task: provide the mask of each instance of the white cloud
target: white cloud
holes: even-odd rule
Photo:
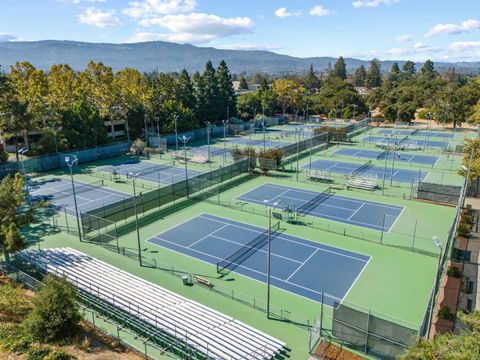
[[[422,42],[420,41],[419,41],[414,44],[413,48],[418,50],[419,49],[423,49],[428,48],[428,46]]]
[[[325,16],[329,14],[330,14],[330,10],[321,5],[317,5],[312,8],[309,13],[310,15],[319,16]]]
[[[439,35],[446,35],[457,34],[475,31],[476,30],[480,30],[480,21],[472,19],[463,21],[459,24],[437,24],[427,32],[426,36],[431,37]]]
[[[302,13],[301,9],[295,12],[289,12],[285,7],[281,7],[275,11],[275,15],[278,17],[283,18],[294,16],[300,16]]]
[[[192,13],[188,14],[168,15],[165,16],[142,20],[140,24],[144,26],[156,25],[167,29],[175,33],[185,33],[203,35],[211,35],[215,37],[220,37],[249,32],[253,26],[253,23],[251,19],[245,17],[227,18],[223,18],[216,15],[212,15],[203,13]]]
[[[452,51],[457,52],[467,50],[473,50],[480,49],[480,41],[473,41],[469,42],[454,42],[450,44],[449,49]]]
[[[283,46],[274,44],[272,45],[265,45],[250,43],[234,43],[232,44],[228,44],[222,45],[218,48],[224,49],[235,50],[267,50],[267,51],[280,49]]]
[[[405,43],[410,41],[414,38],[409,34],[402,34],[393,39],[393,42],[401,43]]]
[[[138,19],[145,18],[158,17],[156,16],[175,14],[193,11],[197,5],[196,0],[146,0],[144,1],[134,1],[129,3],[129,7],[123,10],[123,13],[129,16]]]
[[[357,0],[352,3],[352,5],[356,8],[373,8],[377,7],[382,4],[389,5],[399,2],[399,0]]]
[[[11,34],[5,33],[0,33],[0,42],[8,42],[17,41],[21,41],[24,40],[20,38]]]
[[[203,43],[208,42],[216,38],[215,36],[209,35],[183,33],[177,34],[165,34],[159,33],[141,32],[137,32],[126,41],[132,43],[154,41],[164,41],[178,43]]]
[[[80,23],[95,26],[100,28],[113,27],[118,27],[123,25],[120,20],[115,14],[115,10],[103,10],[97,9],[93,7],[88,7],[83,14],[76,15]]]

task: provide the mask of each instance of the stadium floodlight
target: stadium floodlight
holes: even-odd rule
[[[72,188],[73,193],[74,203],[76,215],[78,232],[80,242],[82,242],[82,238],[78,208],[77,202],[76,198],[75,185],[73,177],[73,165],[78,164],[78,158],[76,155],[72,155],[71,159],[68,155],[64,158],[66,163],[69,168]]]

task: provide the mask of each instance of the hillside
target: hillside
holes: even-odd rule
[[[187,44],[178,44],[158,41],[152,42],[125,44],[91,43],[82,42],[46,40],[31,42],[0,42],[0,66],[5,70],[17,61],[29,61],[39,68],[47,69],[54,63],[67,63],[77,70],[82,70],[90,60],[103,62],[116,70],[128,67],[135,68],[143,72],[156,70],[164,72],[174,72],[186,68],[190,73],[204,68],[205,63],[210,59],[215,65],[223,58],[233,73],[245,72],[249,73],[258,72],[263,72],[271,74],[279,74],[304,72],[312,62],[316,70],[324,70],[329,63],[333,64],[336,59],[331,57],[300,58],[264,51],[225,50],[208,47],[198,47]],[[437,69],[441,71],[449,67],[455,67],[459,72],[471,74],[480,72],[480,62],[469,63],[436,63]],[[345,58],[348,70],[354,70],[361,65],[368,65],[368,61],[350,58]],[[389,69],[393,61],[382,61],[383,70]]]

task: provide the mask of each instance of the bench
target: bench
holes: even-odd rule
[[[212,287],[214,286],[211,281],[202,277],[195,275],[193,275],[193,277],[198,284],[206,286],[208,287]]]
[[[364,177],[347,177],[348,179],[346,186],[348,190],[350,188],[355,188],[359,189],[372,191],[376,189],[377,185],[376,178]]]

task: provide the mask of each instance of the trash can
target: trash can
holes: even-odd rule
[[[189,285],[189,280],[188,276],[182,276],[182,279],[183,285]]]

